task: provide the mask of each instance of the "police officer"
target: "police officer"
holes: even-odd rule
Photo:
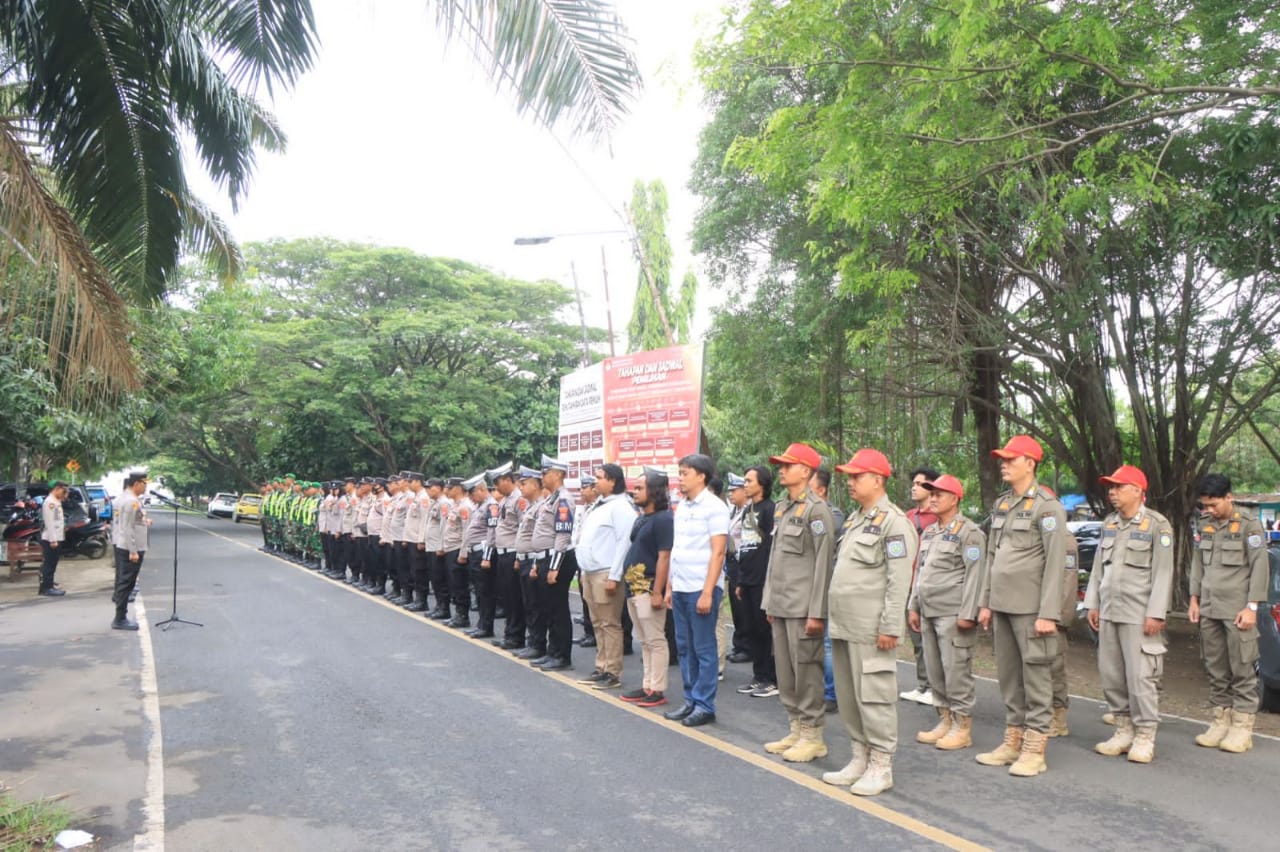
[[[977,525],[959,512],[964,490],[961,481],[950,475],[941,475],[920,485],[929,495],[927,511],[938,519],[922,532],[917,579],[908,602],[908,623],[922,638],[928,681],[940,718],[934,729],[917,733],[917,741],[945,750],[956,750],[971,746],[972,715],[975,702],[975,687],[972,669],[973,648],[976,642],[979,599],[985,567],[985,537]]]
[[[42,557],[38,595],[58,597],[65,595],[65,591],[59,588],[55,588],[54,577],[61,553],[60,548],[65,539],[65,516],[62,504],[68,492],[66,484],[56,480],[50,484],[50,491],[41,505],[42,528],[40,538]]]
[[[1108,487],[1108,497],[1116,511],[1104,518],[1101,538],[1085,599],[1090,624],[1098,633],[1098,664],[1102,688],[1117,728],[1108,741],[1095,745],[1095,752],[1112,757],[1127,753],[1131,762],[1150,763],[1154,756],[1154,741],[1159,718],[1157,688],[1166,647],[1164,626],[1172,588],[1173,570],[1172,527],[1164,517],[1144,505],[1147,481],[1141,469],[1126,464],[1099,481]]]
[[[115,617],[111,625],[112,629],[138,631],[138,624],[127,617],[127,606],[135,586],[148,545],[150,521],[139,499],[146,489],[146,473],[132,472],[125,479],[122,493],[113,504],[112,538],[115,561],[115,580],[112,600],[115,606]]]
[[[466,495],[462,477],[450,477],[446,483],[446,493],[451,501],[447,516],[442,515],[444,526],[442,536],[442,550],[450,597],[454,611],[453,617],[446,622],[446,626],[461,629],[470,627],[470,595],[468,569],[462,547],[466,528],[470,520],[472,505]]]
[[[520,578],[522,597],[526,623],[526,648],[512,652],[518,658],[532,662],[547,659],[547,614],[541,604],[534,568],[537,560],[534,555],[534,534],[539,510],[546,498],[543,492],[541,471],[522,465],[519,470],[519,489],[524,502],[516,537],[516,560],[514,566]]]
[[[789,718],[789,735],[764,745],[764,749],[790,762],[808,762],[828,754],[824,739],[824,641],[828,611],[827,595],[833,568],[833,543],[836,527],[828,504],[808,487],[813,472],[821,467],[821,457],[815,449],[802,443],[792,443],[783,454],[772,456],[770,462],[779,466],[778,480],[788,493],[775,507],[774,530],[762,600],[770,625],[779,696]]]
[[[984,578],[979,619],[984,628],[992,625],[999,682],[1005,706],[1006,730],[1001,746],[976,758],[982,765],[1010,766],[1009,774],[1028,778],[1047,771],[1044,753],[1052,717],[1052,664],[1057,652],[1057,622],[1061,607],[1061,580],[1066,562],[1066,513],[1054,494],[1036,482],[1037,467],[1043,456],[1041,445],[1028,435],[1013,436],[1004,448],[991,451],[1000,460],[1001,476],[1011,488],[996,499],[987,546],[987,572]]]
[[[547,657],[530,663],[548,672],[571,669],[572,619],[569,607],[569,589],[577,569],[576,558],[571,548],[574,519],[574,499],[563,483],[569,469],[566,462],[543,455],[541,464],[543,481],[548,493],[546,498],[534,511],[535,521],[529,557],[535,560],[531,576],[539,593],[539,606],[546,612],[547,632]]]
[[[415,612],[425,609],[425,603],[418,604],[418,582],[425,577],[423,540],[430,501],[425,488],[423,474],[415,471],[404,471],[404,476],[408,486],[406,497],[406,512],[402,535],[397,544],[396,587],[389,601]],[[426,588],[423,584],[421,600],[425,602]]]
[[[893,787],[892,762],[897,743],[897,647],[906,629],[905,615],[912,570],[918,550],[918,536],[902,510],[890,502],[884,488],[893,471],[885,455],[873,449],[862,449],[836,470],[849,476],[848,490],[856,508],[846,521],[829,592],[829,622],[838,710],[852,741],[853,760],[841,770],[823,774],[823,782],[839,786],[851,785],[852,794],[874,796]]]
[[[454,502],[445,494],[445,479],[431,478],[428,482],[428,492],[433,502],[429,510],[424,532],[424,550],[427,556],[430,581],[435,597],[435,608],[426,613],[426,617],[440,621],[452,620],[448,576],[444,547],[444,529]]]
[[[499,507],[491,495],[486,480],[486,476],[484,471],[463,483],[468,492],[468,498],[473,507],[464,538],[462,550],[470,570],[471,583],[475,592],[478,611],[476,628],[467,631],[467,635],[473,638],[492,638],[494,634],[494,623],[496,607],[493,555],[495,529],[498,523]]]
[[[1257,609],[1267,598],[1268,568],[1266,537],[1256,516],[1235,506],[1229,478],[1212,472],[1201,479],[1197,489],[1203,514],[1191,570],[1189,620],[1200,625],[1202,653],[1209,681],[1214,720],[1207,731],[1196,737],[1197,744],[1239,754],[1251,748],[1253,727],[1258,701],[1258,684],[1254,665],[1258,655]]]

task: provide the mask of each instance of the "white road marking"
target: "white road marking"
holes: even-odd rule
[[[143,833],[134,838],[134,852],[163,852],[165,845],[165,816],[163,746],[160,710],[154,654],[144,601],[140,594],[135,603],[135,616],[138,622],[141,645],[141,657],[140,676],[143,695],[143,711],[149,730],[147,749],[147,774],[143,807],[144,824]]]

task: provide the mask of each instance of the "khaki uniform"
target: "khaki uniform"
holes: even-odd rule
[[[828,591],[833,568],[832,554],[836,527],[829,505],[811,490],[807,489],[798,499],[782,499],[775,507],[774,530],[761,606],[772,619],[772,641],[780,698],[791,720],[811,727],[823,727],[825,718],[824,689],[825,635],[808,636],[805,632],[806,619],[826,620],[828,616]]]
[[[1079,601],[1079,557],[1078,544],[1073,534],[1066,537],[1067,553],[1064,561],[1062,609],[1059,624],[1058,647],[1051,669],[1054,708],[1068,709],[1070,703],[1066,668],[1067,632],[1075,620],[1077,605]]]
[[[976,626],[961,631],[956,624],[960,620],[976,622],[985,568],[985,537],[977,525],[962,515],[958,515],[945,525],[934,523],[925,530],[921,539],[918,577],[907,608],[919,614],[928,679],[936,705],[964,716],[972,716],[975,699],[975,684],[972,672],[972,658],[978,630]]]
[[[1269,565],[1266,547],[1266,534],[1255,516],[1236,508],[1229,520],[1221,522],[1211,518],[1201,522],[1190,577],[1190,594],[1199,598],[1202,654],[1210,685],[1210,700],[1213,707],[1229,707],[1237,713],[1254,714],[1258,707],[1258,687],[1254,664],[1258,656],[1258,632],[1256,627],[1243,631],[1234,626],[1234,618],[1250,602],[1266,602]]]
[[[918,535],[904,513],[884,496],[870,511],[858,511],[846,521],[828,596],[829,624],[839,713],[853,741],[879,751],[893,753],[897,743],[897,651],[877,648],[878,635],[905,636],[904,616],[912,571],[918,549]]]
[[[1138,727],[1158,725],[1158,685],[1167,643],[1164,633],[1146,637],[1142,631],[1146,618],[1165,620],[1172,590],[1173,568],[1173,542],[1171,525],[1162,515],[1144,506],[1133,518],[1127,520],[1114,512],[1104,520],[1101,540],[1085,598],[1086,609],[1100,611],[1098,661],[1101,684],[1110,709],[1116,716],[1130,716]]]
[[[1069,534],[1065,511],[1055,496],[1037,484],[1020,496],[1009,490],[996,499],[988,541],[987,568],[981,599],[982,606],[990,608],[999,682],[1006,711],[1006,726],[1046,733],[1051,723],[1053,694],[1051,667],[1057,653],[1058,635],[1037,636],[1034,625],[1037,618],[1057,622],[1061,616],[1063,576]]]

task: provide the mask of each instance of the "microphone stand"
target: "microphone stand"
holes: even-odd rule
[[[202,628],[203,624],[183,619],[177,615],[176,603],[178,582],[178,515],[179,503],[169,499],[151,490],[150,495],[173,508],[174,549],[173,560],[173,570],[172,607],[170,617],[155,624],[163,631],[167,631],[174,624],[185,624]]]

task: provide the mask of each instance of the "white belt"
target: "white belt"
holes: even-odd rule
[[[529,558],[538,559],[546,558],[551,551],[545,550],[535,551],[526,553],[525,556]]]
[[[502,555],[515,552],[515,548],[510,548],[496,547],[495,549],[497,554]]]
[[[473,552],[482,552],[484,549],[484,544],[478,545],[472,545],[470,549]]]

